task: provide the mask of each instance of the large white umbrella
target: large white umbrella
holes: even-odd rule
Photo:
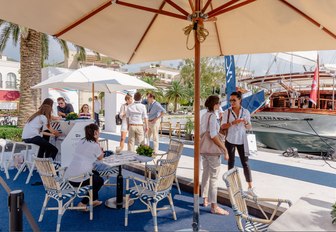
[[[140,80],[136,77],[115,71],[94,66],[90,66],[82,68],[76,70],[53,76],[46,80],[32,87],[33,88],[67,88],[84,91],[92,91],[92,98],[93,100],[95,91],[111,93],[117,91],[135,89],[156,89],[152,85]],[[94,113],[94,101],[92,100],[92,108]]]
[[[195,57],[195,118],[194,173],[194,216],[193,229],[198,230],[199,226],[198,221],[199,213],[198,204],[199,186],[200,96],[200,57],[238,54],[331,49],[336,49],[336,0],[330,0],[162,0],[94,0],[32,0],[28,1],[16,0],[0,0],[0,18],[67,40],[128,63],[192,57]],[[194,47],[193,51],[186,49],[187,41],[189,47]],[[187,25],[191,26],[185,30],[186,36],[182,31]],[[189,41],[186,39],[189,31],[191,35]]]

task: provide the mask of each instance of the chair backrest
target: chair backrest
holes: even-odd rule
[[[178,157],[179,159],[182,153],[183,147],[183,143],[179,141],[171,139],[170,142],[166,158],[168,160],[172,160]]]
[[[156,186],[156,191],[159,192],[170,190],[173,184],[174,178],[175,180],[175,175],[177,168],[179,160],[179,158],[174,158],[176,159],[168,160],[169,159],[163,160],[159,160],[157,165],[159,166],[157,175],[156,176],[157,183]]]
[[[46,191],[55,191],[57,192],[61,190],[61,178],[59,178],[57,174],[53,163],[51,158],[35,158],[35,164],[38,172],[42,180],[44,187]]]
[[[223,178],[226,184],[228,191],[232,208],[235,212],[240,211],[240,212],[248,214],[248,211],[245,199],[243,197],[243,191],[241,181],[239,175],[238,168],[234,168],[224,173]]]

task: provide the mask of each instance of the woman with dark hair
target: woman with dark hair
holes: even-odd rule
[[[91,118],[91,113],[89,111],[89,105],[87,104],[83,104],[80,110],[79,117],[82,118]]]
[[[53,145],[43,138],[42,139],[41,135],[54,136],[58,136],[60,132],[53,130],[50,126],[52,108],[50,106],[45,104],[40,106],[39,110],[30,117],[25,125],[23,129],[22,136],[23,141],[27,143],[32,143],[38,145],[39,147],[38,157],[41,158],[45,157],[46,158],[50,158],[55,159],[58,152],[58,149]]]
[[[44,105],[49,105],[52,109],[53,112],[53,107],[54,101],[50,98],[45,98],[47,99],[43,99],[45,100],[43,101],[41,106]],[[51,120],[58,120],[62,118],[57,116],[51,115]]]
[[[215,214],[224,215],[228,215],[229,212],[219,207],[217,203],[217,198],[218,178],[220,169],[221,161],[220,155],[202,154],[202,163],[203,167],[202,180],[201,190],[203,199],[203,204],[206,208],[211,202],[211,213]],[[217,146],[223,151],[224,157],[227,161],[228,157],[227,151],[225,145],[221,139],[219,133],[220,128],[215,111],[219,109],[220,105],[220,100],[218,96],[212,95],[207,98],[205,105],[208,111],[202,116],[201,120],[201,124],[200,133],[202,134],[208,131],[213,142],[213,146]]]
[[[231,107],[223,112],[222,123],[221,127],[224,129],[228,129],[225,145],[229,154],[228,167],[229,170],[233,168],[235,163],[235,149],[237,148],[238,152],[244,172],[245,179],[248,184],[248,193],[253,196],[257,196],[256,195],[253,188],[252,181],[251,171],[248,162],[248,158],[245,154],[244,147],[244,142],[247,129],[251,129],[250,115],[249,111],[241,106],[242,98],[242,94],[239,92],[233,92],[230,96],[230,101]]]
[[[85,137],[78,144],[74,155],[72,160],[65,173],[65,178],[77,177],[83,174],[93,172],[93,184],[92,188],[93,192],[93,206],[99,206],[103,202],[98,200],[98,192],[104,183],[103,178],[99,176],[99,173],[93,170],[94,164],[97,160],[103,160],[103,152],[98,142],[99,136],[99,129],[97,125],[92,123],[92,124],[85,126]],[[70,182],[73,186],[78,187],[82,181],[82,186],[90,185],[90,180],[88,176],[86,179],[80,178],[73,179]],[[84,199],[77,205],[81,207],[85,206],[89,203],[89,199],[85,197]]]

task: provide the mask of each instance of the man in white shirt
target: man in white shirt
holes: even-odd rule
[[[99,101],[97,96],[94,96],[94,114],[96,123],[99,127],[100,124],[99,119],[99,114],[101,110],[101,103]]]
[[[135,151],[134,147],[135,143],[135,142],[140,143],[144,142],[144,137],[148,130],[148,119],[146,107],[141,102],[141,94],[137,92],[134,96],[134,103],[128,106],[126,113],[127,122],[129,134],[128,139],[128,151]]]

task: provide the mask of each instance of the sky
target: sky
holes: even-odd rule
[[[255,54],[251,55],[239,55],[235,56],[235,65],[241,68],[249,70],[253,72],[255,76],[260,76],[268,74],[266,73],[272,74],[277,73],[300,72],[304,71],[303,67],[299,65],[292,64],[289,62],[278,59],[275,63],[273,62],[274,58],[274,54]],[[47,63],[54,64],[63,61],[64,57],[62,52],[59,46],[52,38],[49,47],[49,58]],[[318,51],[320,58],[320,64],[336,64],[336,50],[330,50],[328,51]],[[2,54],[16,60],[20,60],[19,53],[19,47],[15,47],[10,41]],[[141,67],[145,67],[154,62],[149,63],[135,64],[130,65],[126,65],[122,68],[126,68],[130,72],[135,72],[139,71]],[[170,60],[168,61],[159,61],[162,65],[170,67],[177,67],[182,60]],[[74,49],[73,45],[69,45],[70,49]],[[311,67],[312,71],[315,67]]]

